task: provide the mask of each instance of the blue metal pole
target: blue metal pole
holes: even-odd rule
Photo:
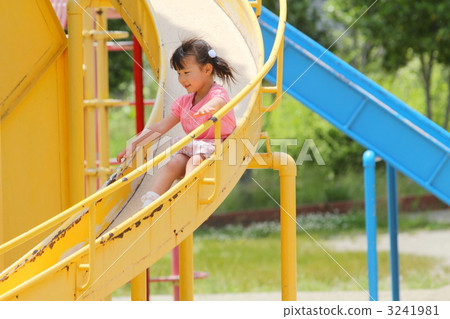
[[[377,258],[376,235],[377,220],[376,217],[376,204],[375,181],[375,160],[376,156],[374,152],[370,150],[364,151],[363,160],[364,171],[365,193],[365,216],[367,240],[368,281],[370,298],[369,300],[374,301],[378,300],[378,271]]]
[[[400,301],[399,290],[399,265],[398,242],[398,220],[397,197],[396,175],[396,171],[394,167],[387,163],[386,164],[387,183],[388,203],[388,220],[390,240],[390,263],[391,271],[392,293],[392,301]]]

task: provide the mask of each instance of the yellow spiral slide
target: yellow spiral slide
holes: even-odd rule
[[[275,43],[268,61],[264,63],[263,41],[254,9],[260,10],[261,1],[231,0],[150,0],[72,0],[68,2],[68,41],[48,1],[21,0],[0,4],[0,31],[5,41],[21,38],[22,47],[0,52],[2,79],[0,84],[1,130],[1,167],[0,257],[0,300],[101,300],[125,283],[136,278],[178,244],[187,261],[185,269],[189,270],[189,250],[192,234],[214,211],[231,191],[247,168],[271,168],[279,170],[281,178],[287,180],[286,189],[282,189],[282,223],[290,224],[282,237],[282,253],[290,260],[282,263],[282,299],[296,299],[295,229],[295,166],[286,154],[276,153],[255,154],[254,146],[265,135],[261,133],[261,116],[275,107],[261,105],[261,93],[268,92],[280,95],[282,86],[262,87],[262,79],[278,58],[278,66],[282,65],[282,48],[286,9],[285,0],[280,3],[280,22]],[[229,87],[232,100],[209,121],[203,124],[171,148],[161,143],[152,146],[151,156],[136,157],[129,163],[123,164],[113,176],[115,181],[87,198],[81,195],[84,186],[83,119],[83,78],[82,17],[90,7],[115,7],[140,43],[157,78],[159,88],[155,105],[147,125],[158,120],[168,112],[174,99],[184,93],[168,63],[168,57],[183,39],[194,36],[207,40],[237,71],[237,83]],[[140,199],[152,182],[152,176],[168,157],[211,126],[216,126],[216,134],[220,133],[220,118],[234,107],[238,120],[238,127],[224,143],[216,142],[216,153],[149,206],[141,210]],[[31,239],[39,238],[38,244],[22,257],[3,257]],[[13,236],[7,232],[18,224],[27,225],[28,218],[38,226]],[[51,206],[63,212],[55,216],[45,216],[38,213]],[[182,135],[181,128],[175,127],[166,136]],[[190,290],[189,278],[183,280],[184,289]],[[192,299],[189,292],[184,291],[185,299]]]

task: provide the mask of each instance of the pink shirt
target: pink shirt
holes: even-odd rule
[[[176,99],[171,108],[171,112],[175,117],[179,118],[184,131],[188,134],[200,125],[211,118],[211,115],[207,115],[196,117],[193,116],[199,109],[214,97],[218,97],[222,99],[227,103],[230,99],[227,92],[221,85],[214,83],[207,95],[195,105],[193,104],[195,93],[186,94]],[[230,135],[236,126],[236,121],[234,111],[230,110],[227,114],[222,117],[221,122],[221,137],[223,139]],[[214,126],[212,126],[202,134],[195,139],[215,139],[214,130]]]

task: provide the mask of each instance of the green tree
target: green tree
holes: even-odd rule
[[[327,20],[322,7],[326,0],[292,0],[287,2],[288,9],[287,18],[287,22],[289,23],[316,41],[327,47],[332,43],[330,34],[328,30]],[[279,13],[279,0],[264,0],[263,5],[274,13]]]
[[[444,129],[449,130],[450,110],[450,27],[449,23],[450,19],[450,1],[443,1],[437,5],[438,21],[441,21],[441,25],[436,35],[436,37],[439,55],[438,56],[438,60],[446,67],[447,79],[447,103],[444,116],[443,125]]]
[[[126,98],[127,89],[133,81],[133,52],[114,51],[108,53],[109,67],[109,85],[111,94],[116,98]],[[131,33],[125,22],[121,19],[110,19],[108,22],[108,29],[114,31],[128,31],[130,36],[126,39],[122,39],[118,41],[131,41],[132,37]]]
[[[446,0],[418,0],[414,1],[404,0],[378,0],[368,12],[361,17],[365,10],[374,3],[374,0],[330,0],[336,11],[342,13],[340,18],[336,13],[335,17],[341,22],[348,23],[348,19],[354,21],[359,19],[354,28],[358,28],[368,41],[381,48],[379,52],[383,67],[389,71],[394,71],[408,63],[411,59],[418,57],[421,65],[420,72],[425,93],[426,115],[432,120],[433,114],[431,90],[433,69],[439,61],[450,66],[449,49],[450,15],[450,2]],[[347,21],[341,18],[346,16]],[[448,113],[446,122],[448,123]]]

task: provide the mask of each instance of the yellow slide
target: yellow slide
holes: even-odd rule
[[[116,289],[137,276],[189,236],[208,218],[232,190],[253,159],[254,148],[261,136],[261,115],[270,109],[261,106],[261,92],[280,93],[282,88],[261,88],[262,79],[275,62],[277,51],[282,45],[284,22],[280,23],[273,51],[268,62],[264,64],[263,42],[256,15],[247,0],[186,1],[166,0],[125,0],[117,1],[69,0],[69,53],[62,55],[71,69],[71,29],[76,23],[76,16],[84,13],[88,6],[114,6],[138,39],[156,75],[159,89],[155,106],[147,125],[158,120],[170,111],[170,107],[175,98],[185,93],[178,81],[176,73],[167,65],[170,55],[183,39],[196,36],[204,39],[237,70],[237,83],[229,88],[232,101],[216,114],[217,121],[208,121],[169,149],[164,142],[171,136],[184,136],[181,128],[176,126],[147,151],[148,157],[137,154],[132,162],[122,165],[107,186],[29,232],[0,245],[0,254],[25,241],[28,237],[52,229],[52,233],[25,255],[0,273],[0,300],[98,300],[106,297]],[[141,209],[141,196],[146,193],[158,168],[172,154],[209,127],[215,125],[219,134],[221,117],[234,106],[239,126],[225,142],[216,144],[216,153],[145,209]],[[285,8],[282,4],[280,21],[285,21]],[[53,56],[60,57],[63,49],[55,49]]]

